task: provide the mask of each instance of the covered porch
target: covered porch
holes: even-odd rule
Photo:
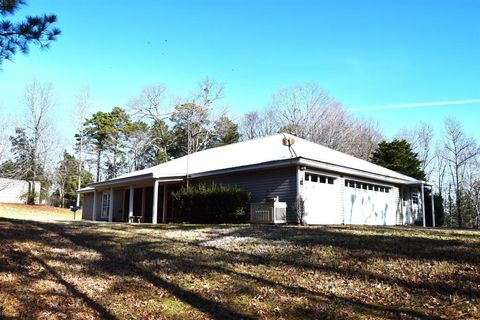
[[[400,212],[401,214],[399,224],[405,225],[412,224],[418,219],[422,221],[423,227],[426,227],[426,212],[425,205],[428,200],[431,204],[432,223],[432,227],[435,227],[435,216],[434,193],[433,184],[429,183],[423,182],[419,184],[413,183],[404,185],[399,188],[399,198]],[[430,199],[425,199],[425,190],[430,190]]]
[[[169,179],[167,180],[155,180],[139,181],[107,185],[100,185],[94,186],[93,195],[92,216],[92,220],[97,221],[120,222],[140,222],[157,224],[158,223],[166,223],[172,219],[172,201],[171,192],[179,189],[182,185],[183,179]]]

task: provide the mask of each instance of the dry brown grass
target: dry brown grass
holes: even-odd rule
[[[313,319],[348,318],[369,319],[380,318],[403,319],[480,319],[480,232],[438,231],[401,228],[348,227],[241,226],[148,225],[65,223],[53,223],[0,219],[0,318],[13,319],[169,319]]]
[[[59,220],[64,221],[73,221],[74,217],[73,213],[68,209],[57,208],[44,205],[28,205],[22,204],[4,203],[0,203],[0,217],[6,218],[41,221],[55,221]],[[81,220],[81,209],[76,214],[76,220]]]

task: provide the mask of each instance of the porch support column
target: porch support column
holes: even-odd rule
[[[168,185],[164,184],[163,197],[162,215],[162,223],[166,223],[167,221],[167,186]]]
[[[434,198],[434,191],[433,186],[432,184],[431,191],[431,199],[432,215],[432,226],[435,227],[435,215]]]
[[[95,221],[97,220],[97,192],[95,188],[94,192],[93,205],[92,216],[92,220]]]
[[[141,209],[141,217],[143,223],[145,219],[145,211],[146,195],[146,188],[142,188],[142,192]]]
[[[423,223],[423,227],[426,227],[426,221],[425,204],[424,187],[424,183],[422,183],[421,186],[421,197],[422,205]]]
[[[156,180],[154,183],[153,194],[152,213],[152,222],[153,224],[157,224],[157,218],[158,204],[158,194],[159,182]]]
[[[133,217],[133,213],[134,203],[133,205],[134,199],[134,189],[132,185],[130,185],[129,198],[129,212],[128,216],[129,218],[129,222],[133,220],[130,219]]]
[[[110,190],[110,194],[109,211],[109,215],[108,220],[109,222],[113,222],[113,203],[114,192],[112,187]]]

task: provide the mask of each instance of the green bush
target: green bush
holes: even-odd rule
[[[172,193],[174,209],[174,222],[203,223],[243,223],[248,221],[249,217],[249,209],[250,193],[242,190],[239,188],[213,184],[208,186],[201,184],[202,185],[193,186],[188,189],[184,187],[177,191]]]

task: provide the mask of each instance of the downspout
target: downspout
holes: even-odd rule
[[[426,219],[425,208],[425,204],[424,187],[424,182],[422,182],[421,185],[422,208],[423,220],[423,227],[426,227]]]
[[[432,216],[432,227],[435,227],[435,215],[434,198],[434,193],[433,184],[431,187],[431,200]]]

